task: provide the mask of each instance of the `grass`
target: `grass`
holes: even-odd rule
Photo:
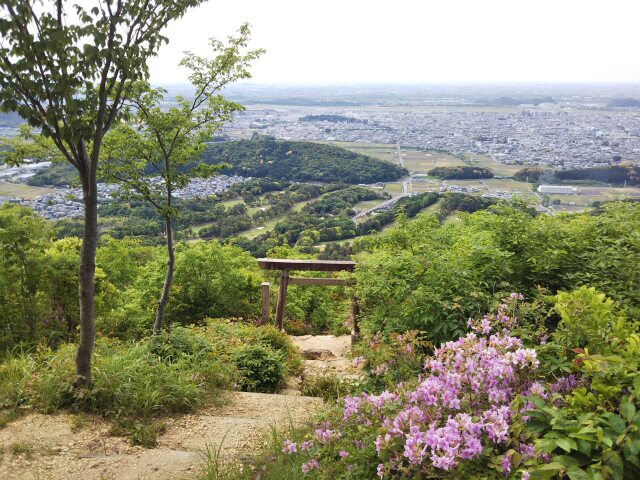
[[[27,458],[31,458],[33,453],[33,447],[31,444],[18,442],[14,443],[10,446],[10,449],[14,455],[21,455]]]
[[[470,165],[484,167],[489,169],[494,172],[495,175],[502,176],[511,176],[524,167],[521,165],[509,165],[498,162],[488,155],[478,155],[469,153],[465,155],[466,159],[466,163]]]
[[[152,447],[157,434],[163,431],[162,418],[167,415],[191,411],[203,404],[220,404],[224,398],[222,390],[245,379],[252,381],[250,374],[240,372],[233,364],[232,359],[236,351],[248,345],[265,349],[272,353],[289,375],[299,374],[302,362],[298,352],[286,335],[273,327],[259,327],[239,322],[212,320],[204,327],[175,327],[171,332],[138,342],[123,342],[100,337],[95,344],[93,382],[91,389],[74,389],[76,345],[66,344],[55,351],[43,348],[31,353],[8,357],[0,367],[0,415],[4,425],[26,410],[52,413],[64,408],[76,414],[72,422],[72,429],[81,429],[86,421],[85,413],[98,414],[114,422],[112,433],[129,437],[133,443]]]
[[[202,455],[204,462],[201,473],[200,480],[295,480],[307,478],[301,469],[302,459],[298,456],[291,456],[282,452],[282,447],[285,440],[290,439],[295,442],[302,442],[309,430],[304,428],[293,428],[292,424],[288,429],[279,430],[274,427],[256,444],[261,447],[256,458],[247,459],[243,462],[226,462],[221,453],[224,440],[217,446],[208,445]]]
[[[253,239],[260,235],[270,232],[276,225],[279,222],[286,218],[289,213],[301,211],[305,205],[312,201],[318,200],[318,197],[313,199],[295,203],[292,207],[290,211],[282,215],[272,218],[260,225],[248,230],[239,233],[239,235],[243,236],[249,239]]]
[[[33,200],[39,197],[56,191],[55,189],[33,186],[22,184],[17,184],[4,182],[0,182],[0,196],[15,198],[23,198],[29,200]]]
[[[405,167],[412,173],[425,174],[434,167],[449,167],[453,166],[464,165],[464,163],[455,156],[438,152],[426,152],[414,150],[403,150]]]
[[[401,183],[386,183],[384,187],[384,191],[387,192],[393,196],[397,196],[403,193],[403,188]]]
[[[319,397],[328,402],[333,402],[349,393],[351,388],[348,382],[333,374],[329,373],[317,376],[304,377],[301,388],[301,394],[305,396]]]

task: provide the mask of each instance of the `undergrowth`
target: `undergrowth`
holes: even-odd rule
[[[80,414],[98,414],[113,421],[112,434],[129,436],[133,443],[149,447],[154,446],[157,434],[162,432],[162,418],[167,415],[188,412],[206,403],[221,403],[224,398],[222,391],[243,385],[252,385],[256,391],[276,391],[283,383],[285,374],[298,373],[302,363],[298,351],[284,333],[269,327],[258,327],[231,320],[212,320],[204,327],[176,327],[161,335],[137,342],[127,342],[106,338],[97,339],[95,347],[92,386],[85,389],[74,389],[76,345],[66,344],[55,350],[43,347],[31,352],[22,352],[9,357],[0,366],[0,428],[24,412],[35,411],[50,413],[63,409]],[[261,366],[260,359],[267,358],[276,377],[264,379],[264,370],[239,368],[234,360],[239,357]]]

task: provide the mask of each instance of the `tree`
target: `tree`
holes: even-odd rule
[[[2,315],[7,319],[3,327],[4,332],[0,332],[0,345],[8,347],[23,342],[33,342],[37,341],[38,321],[40,317],[41,304],[38,300],[37,295],[42,283],[42,277],[46,267],[44,252],[52,237],[52,230],[46,221],[29,208],[8,204],[0,206],[0,303],[2,307]]]
[[[193,177],[209,177],[220,171],[223,165],[207,165],[198,159],[216,130],[232,118],[233,113],[245,108],[224,98],[220,92],[228,84],[251,76],[247,69],[251,62],[262,54],[264,50],[255,50],[243,53],[250,35],[249,25],[243,23],[238,32],[238,36],[229,37],[227,46],[215,39],[209,40],[215,57],[210,60],[188,52],[180,64],[191,70],[190,80],[194,88],[193,99],[177,96],[176,101],[177,105],[163,110],[165,89],[151,89],[148,84],[137,84],[137,93],[131,100],[134,123],[120,126],[112,131],[105,139],[103,171],[106,178],[121,182],[128,197],[150,202],[164,220],[168,258],[166,274],[153,328],[154,335],[161,331],[173,279],[175,264],[173,222],[178,212],[173,200],[176,190],[186,187]]]
[[[91,385],[91,364],[95,333],[94,307],[95,285],[95,260],[97,237],[97,172],[104,136],[126,112],[123,106],[132,93],[132,86],[148,77],[147,61],[168,39],[160,34],[171,20],[181,17],[188,8],[201,4],[205,0],[96,0],[90,9],[76,4],[71,8],[62,0],[47,2],[35,0],[6,0],[0,7],[0,33],[2,37],[0,48],[0,108],[16,112],[55,144],[63,158],[78,170],[85,205],[84,230],[79,272],[80,336],[76,365],[78,387]]]

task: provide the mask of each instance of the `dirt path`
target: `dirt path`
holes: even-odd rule
[[[222,443],[221,455],[226,458],[235,458],[250,454],[271,426],[303,425],[322,405],[322,399],[300,396],[296,391],[284,391],[282,395],[235,392],[229,392],[228,402],[223,407],[205,407],[192,414],[177,416],[164,420],[167,426],[166,432],[158,438],[158,446],[154,449],[132,446],[126,438],[109,435],[110,424],[99,417],[88,416],[80,425],[73,415],[63,413],[55,415],[30,414],[11,423],[0,431],[0,480],[19,480],[100,480],[104,479],[131,480],[181,480],[197,478],[203,461],[202,453],[208,444],[216,448]],[[349,371],[351,363],[345,358],[350,348],[349,337],[308,336],[293,338],[306,357],[313,357],[305,362],[305,373],[330,371],[341,375]]]

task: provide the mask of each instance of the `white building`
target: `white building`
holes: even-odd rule
[[[578,194],[578,188],[571,186],[546,185],[540,185],[537,190],[539,193],[548,194]]]

